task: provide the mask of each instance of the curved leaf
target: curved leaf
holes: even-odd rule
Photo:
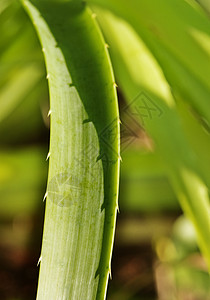
[[[210,184],[209,180],[208,167],[203,169],[202,159],[198,155],[205,155],[207,167],[209,164],[209,158],[205,150],[199,151],[199,146],[193,147],[192,138],[192,133],[186,134],[185,130],[186,124],[183,127],[183,122],[168,84],[164,77],[160,67],[150,52],[132,28],[112,15],[104,12],[99,17],[104,31],[110,44],[110,51],[117,78],[118,78],[120,87],[125,94],[128,105],[127,109],[131,109],[130,116],[136,119],[140,126],[144,128],[154,140],[156,149],[166,167],[168,174],[183,210],[192,221],[196,229],[199,244],[210,268],[209,215],[210,209],[209,202],[208,187]],[[200,142],[208,149],[209,147],[208,135],[203,132],[203,128],[194,121],[187,124],[192,128],[200,128],[193,131],[194,139]],[[194,136],[197,132],[198,137]]]
[[[151,0],[133,0],[129,1],[123,0],[88,0],[88,2],[107,8],[130,23],[151,51],[159,63],[164,73],[167,80],[170,84],[174,93],[179,93],[185,101],[189,102],[195,110],[199,113],[206,123],[210,128],[210,116],[209,103],[210,83],[208,79],[210,76],[210,54],[209,50],[210,40],[210,21],[198,8],[197,10],[184,0],[173,0],[168,1],[162,0],[155,1]]]
[[[38,291],[37,299],[104,299],[108,278],[114,233],[117,207],[119,163],[119,119],[117,102],[113,76],[105,44],[92,14],[90,10],[80,1],[67,2],[34,0],[23,2],[35,26],[41,41],[46,62],[49,80],[51,129],[49,158],[50,156],[45,220]]]

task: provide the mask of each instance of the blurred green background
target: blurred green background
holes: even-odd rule
[[[48,164],[46,160],[49,140],[49,119],[47,115],[49,108],[47,83],[42,52],[34,30],[29,20],[18,1],[6,0],[0,0],[0,143],[0,299],[17,300],[35,299],[38,274],[37,263],[40,255],[42,231],[44,216],[44,206],[43,199],[46,187]],[[117,220],[117,226],[112,263],[112,279],[109,283],[107,300],[208,300],[210,289],[206,263],[199,252],[193,227],[189,220],[183,216],[174,191],[171,185],[164,165],[154,149],[152,140],[141,127],[136,131],[135,124],[128,120],[124,113],[125,101],[123,94],[119,86],[119,102],[122,122],[121,131],[121,140],[122,156],[119,205],[120,209]]]

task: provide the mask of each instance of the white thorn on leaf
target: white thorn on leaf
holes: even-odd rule
[[[47,115],[48,118],[51,114],[52,112],[50,109]]]
[[[42,52],[45,52],[46,51],[45,48],[42,48]]]
[[[108,273],[110,277],[111,281],[112,279],[111,268],[109,268]]]
[[[116,210],[117,208],[117,213],[120,213],[120,211],[118,203],[117,202]]]
[[[113,84],[114,87],[118,88],[118,86],[115,81]]]
[[[46,192],[43,198],[43,203],[46,199],[48,194],[48,192]]]
[[[42,260],[42,256],[41,255],[38,261],[37,266],[39,266],[39,264],[40,264]]]
[[[109,44],[107,43],[105,43],[105,48],[109,48]]]
[[[122,163],[122,158],[119,154],[118,158]]]
[[[48,160],[51,154],[49,151],[46,158],[46,162]]]
[[[49,79],[50,75],[49,72],[46,77],[46,79]]]

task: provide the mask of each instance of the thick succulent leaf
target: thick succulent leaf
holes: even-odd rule
[[[32,19],[42,44],[46,62],[49,82],[51,130],[49,158],[50,156],[45,220],[38,291],[37,299],[104,299],[109,273],[117,207],[119,160],[119,116],[114,81],[110,63],[104,41],[90,10],[80,1],[65,2],[59,1],[35,1],[22,1]]]
[[[209,79],[210,75],[210,21],[199,9],[182,0],[176,0],[170,1],[160,0],[156,1],[150,0],[134,0],[128,1],[122,0],[89,0],[88,2],[110,9],[117,15],[128,21],[145,42],[160,64],[169,83],[174,93],[181,94],[183,99],[189,102],[193,107],[201,116],[208,126],[210,126],[210,116],[209,103],[210,83]]]
[[[125,109],[131,109],[129,113],[131,118],[136,119],[140,126],[144,127],[154,140],[156,149],[161,157],[163,162],[168,170],[168,174],[181,205],[183,209],[192,221],[197,231],[198,241],[209,265],[210,265],[209,219],[209,214],[210,210],[208,192],[207,186],[209,186],[207,169],[203,169],[198,157],[199,149],[197,145],[197,154],[192,146],[184,129],[182,119],[178,113],[173,96],[160,68],[152,55],[138,36],[129,25],[113,16],[104,12],[98,15],[110,46],[111,56],[120,87],[123,91],[126,97],[128,105]],[[208,138],[203,131],[204,137],[200,138],[200,134],[203,130],[200,124],[200,130],[198,131],[198,140]],[[209,166],[209,157],[205,163]]]

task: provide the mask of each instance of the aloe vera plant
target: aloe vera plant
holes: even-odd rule
[[[46,65],[50,97],[50,147],[48,155],[49,167],[47,190],[45,195],[46,207],[42,248],[39,261],[40,270],[37,299],[105,299],[109,274],[111,273],[111,258],[116,220],[120,156],[119,149],[119,117],[115,82],[106,44],[96,21],[96,16],[110,46],[111,57],[120,89],[126,100],[126,109],[135,120],[153,139],[155,154],[147,158],[135,159],[135,155],[141,155],[139,150],[132,157],[136,165],[149,170],[149,163],[154,176],[156,163],[161,176],[167,174],[183,210],[191,220],[196,230],[199,245],[210,269],[209,218],[209,197],[210,179],[208,167],[210,146],[209,137],[210,116],[209,111],[209,54],[210,22],[199,6],[195,1],[174,0],[169,1],[133,0],[129,1],[109,0],[88,0],[92,11],[83,0],[20,0],[23,6],[30,17],[41,43]],[[43,76],[43,72],[35,62],[27,64],[9,77],[9,84],[0,90],[1,103],[0,122],[5,121],[20,104],[23,97],[27,96],[31,89],[35,90]],[[10,44],[10,39],[6,37],[6,43],[0,41],[0,48],[8,60],[17,49],[21,50],[23,41],[27,41],[30,30],[21,35],[21,27],[14,32],[9,32],[9,36],[17,33],[19,38]],[[136,105],[149,111],[148,119],[144,114],[136,114]],[[0,4],[0,14],[12,1],[2,0]],[[205,8],[208,15],[208,1],[198,1]],[[151,201],[158,202],[166,194],[161,194]],[[170,188],[166,196],[175,197]],[[2,78],[5,73],[1,70]],[[162,184],[167,187],[166,181]]]
[[[104,12],[98,13],[103,29],[111,46],[112,61],[113,61],[117,77],[126,97],[130,107],[133,111],[132,115],[139,119],[140,124],[142,124],[141,114],[144,115],[146,110],[141,108],[148,106],[152,111],[153,117],[144,117],[144,127],[154,139],[156,148],[168,170],[168,175],[174,187],[181,205],[183,209],[195,225],[200,246],[209,265],[210,262],[209,251],[209,199],[208,194],[209,180],[208,171],[204,166],[200,168],[204,156],[208,162],[209,144],[209,138],[192,116],[190,125],[186,135],[182,126],[182,121],[176,107],[176,103],[167,83],[164,78],[154,59],[141,40],[131,28],[123,22]],[[197,146],[191,147],[188,139],[192,141],[195,137],[195,133],[197,133],[196,144]],[[148,96],[137,95],[143,90]],[[193,132],[193,137],[189,138],[192,134],[193,122],[196,129]],[[142,76],[135,76],[135,72],[141,72]],[[183,122],[188,123],[187,118],[185,114]],[[156,108],[150,99],[155,100]],[[166,126],[169,126],[170,130],[166,131]],[[152,86],[155,80],[157,86]],[[194,147],[198,150],[195,155]]]
[[[50,140],[48,185],[46,195],[46,210],[42,249],[40,260],[40,272],[37,299],[103,299],[106,292],[107,281],[111,270],[110,262],[114,233],[117,204],[119,164],[119,120],[114,79],[105,44],[95,21],[92,12],[80,1],[61,3],[53,1],[22,1],[25,7],[33,21],[41,41],[46,62],[48,75],[50,94],[50,111],[51,133]]]
[[[194,108],[209,125],[210,119],[208,106],[209,92],[209,83],[208,79],[209,69],[209,44],[210,22],[200,11],[196,11],[192,6],[185,1],[180,0],[168,1],[161,0],[157,1],[143,1],[133,0],[129,3],[125,1],[119,1],[89,0],[89,2],[108,9],[131,24],[134,29],[144,41],[159,63],[169,83],[170,83],[174,93],[181,94],[185,100],[191,103]],[[174,11],[180,14],[182,18],[177,18]],[[195,59],[199,56],[199,62]],[[185,81],[180,79],[185,77]],[[198,48],[198,40],[200,43]]]

